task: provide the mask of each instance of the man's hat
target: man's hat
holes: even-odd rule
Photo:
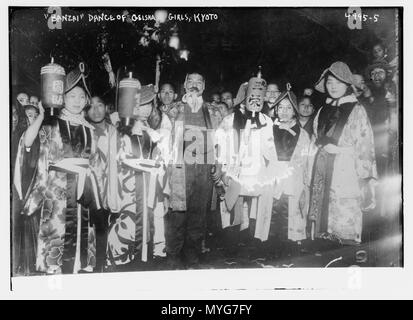
[[[324,70],[321,76],[314,86],[316,90],[320,92],[325,93],[325,79],[328,73],[330,73],[335,77],[344,83],[358,87],[358,86],[348,65],[343,62],[339,61],[333,63],[330,67]]]
[[[393,70],[389,63],[388,62],[384,60],[380,60],[367,66],[365,73],[366,78],[369,79],[371,78],[371,72],[376,68],[384,70],[386,73],[386,75],[391,75],[391,74]]]

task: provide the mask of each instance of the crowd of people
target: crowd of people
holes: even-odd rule
[[[219,232],[225,234],[223,246],[234,256],[239,246],[254,243],[258,256],[282,254],[286,247],[298,254],[308,249],[306,245],[320,239],[345,245],[359,245],[363,240],[363,215],[369,212],[379,216],[388,211],[380,182],[388,176],[399,174],[399,115],[397,70],[388,60],[384,47],[381,43],[373,48],[374,59],[366,69],[366,77],[351,71],[350,66],[343,62],[335,62],[322,72],[316,85],[310,85],[297,96],[290,85],[266,81],[260,72],[241,85],[235,96],[229,90],[214,94],[207,100],[203,94],[208,81],[199,73],[187,74],[183,86],[186,92],[180,97],[173,83],[163,83],[158,90],[152,85],[143,86],[138,93],[131,123],[125,122],[118,112],[110,112],[109,105],[116,103],[90,94],[85,82],[68,74],[65,83],[64,106],[57,117],[49,117],[38,97],[19,92],[12,106],[11,151],[12,173],[12,258],[14,275],[50,274],[141,270],[155,261],[171,269],[198,268],[203,253],[209,250],[206,238]],[[316,92],[324,99],[314,99]]]

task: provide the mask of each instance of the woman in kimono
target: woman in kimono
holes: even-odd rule
[[[133,127],[121,125],[120,149],[118,153],[118,157],[121,167],[119,175],[120,189],[120,211],[116,219],[113,219],[109,227],[108,240],[108,265],[111,269],[120,270],[132,270],[139,266],[141,261],[145,262],[151,259],[154,240],[155,231],[159,231],[154,221],[154,215],[163,217],[164,210],[163,203],[160,199],[162,191],[163,179],[163,170],[157,161],[159,157],[158,148],[155,148],[157,142],[162,144],[161,140],[164,136],[153,129],[149,123],[154,110],[153,100],[156,96],[152,86],[144,86],[141,91],[140,102],[134,109],[134,115],[135,119]],[[161,213],[157,214],[159,209]]]
[[[319,91],[328,95],[325,104],[318,112],[314,120],[314,132],[318,149],[314,162],[311,184],[311,191],[309,217],[313,236],[326,239],[335,240],[345,244],[357,244],[361,242],[362,228],[362,209],[369,206],[375,201],[372,199],[374,182],[377,178],[373,134],[365,109],[356,98],[352,90],[352,85],[356,85],[352,74],[348,66],[342,62],[336,62],[324,71],[315,87]]]
[[[306,239],[306,229],[308,205],[308,187],[309,183],[308,174],[310,161],[311,143],[310,138],[305,129],[301,127],[298,118],[298,109],[296,97],[287,84],[287,91],[280,95],[275,104],[276,113],[278,117],[275,119],[273,128],[274,142],[277,156],[276,173],[276,180],[274,192],[273,211],[273,219],[272,223],[276,239],[279,244],[284,243],[288,240],[301,244],[302,240]]]
[[[92,126],[83,118],[83,112],[88,100],[87,88],[85,84],[83,72],[83,64],[79,64],[79,68],[68,74],[66,78],[66,89],[64,97],[64,108],[61,109],[59,117],[53,119],[46,124],[43,123],[44,113],[40,112],[39,116],[26,131],[20,142],[18,158],[16,162],[15,183],[17,189],[24,202],[22,213],[27,216],[40,215],[40,223],[37,237],[36,270],[50,274],[67,273],[77,273],[83,271],[92,271],[95,263],[94,252],[94,239],[93,230],[89,224],[89,209],[100,207],[94,176],[90,174],[89,159],[93,156],[94,148]],[[27,193],[23,195],[20,183],[26,157],[32,157],[36,154],[36,173]],[[77,83],[82,79],[85,89]]]

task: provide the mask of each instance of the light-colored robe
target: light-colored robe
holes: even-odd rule
[[[374,146],[373,132],[365,109],[357,100],[354,95],[342,97],[338,102],[338,106],[344,103],[351,102],[356,103],[348,118],[338,142],[337,146],[351,151],[337,154],[334,161],[331,186],[329,196],[328,233],[332,234],[343,240],[348,240],[357,242],[361,242],[362,228],[362,212],[361,208],[362,194],[362,184],[368,179],[372,178],[377,179],[377,173]],[[318,121],[321,108],[314,119],[314,133],[317,138],[317,133]],[[313,189],[317,185],[311,185]]]
[[[233,126],[234,120],[233,113],[223,119],[215,135],[215,142],[218,147],[217,162],[222,165],[222,170],[228,182],[225,192],[225,201],[221,202],[221,210],[222,228],[241,224],[241,230],[249,227],[249,219],[256,219],[255,237],[263,241],[267,241],[271,218],[273,191],[275,180],[275,173],[276,155],[272,128],[273,122],[269,117],[261,113],[259,115],[261,124],[266,125],[261,128],[251,128],[250,120],[247,120],[246,129],[240,131],[240,146],[238,150],[237,133]],[[234,210],[234,222],[230,222],[230,210]]]

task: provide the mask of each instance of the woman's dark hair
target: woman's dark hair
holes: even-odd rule
[[[93,95],[90,99],[90,103],[87,104],[84,109],[85,112],[85,116],[86,120],[90,122],[90,120],[88,116],[88,111],[90,110],[92,102],[92,99],[95,98],[99,99],[105,106],[108,109],[108,103],[107,99],[97,95]],[[105,118],[104,119],[107,123],[111,124],[111,120],[110,119],[108,110],[107,110],[105,114]]]
[[[177,93],[176,90],[176,86],[171,82],[164,82],[160,85],[159,86],[159,91],[160,93],[161,89],[164,85],[168,85],[171,86],[174,92]]]

